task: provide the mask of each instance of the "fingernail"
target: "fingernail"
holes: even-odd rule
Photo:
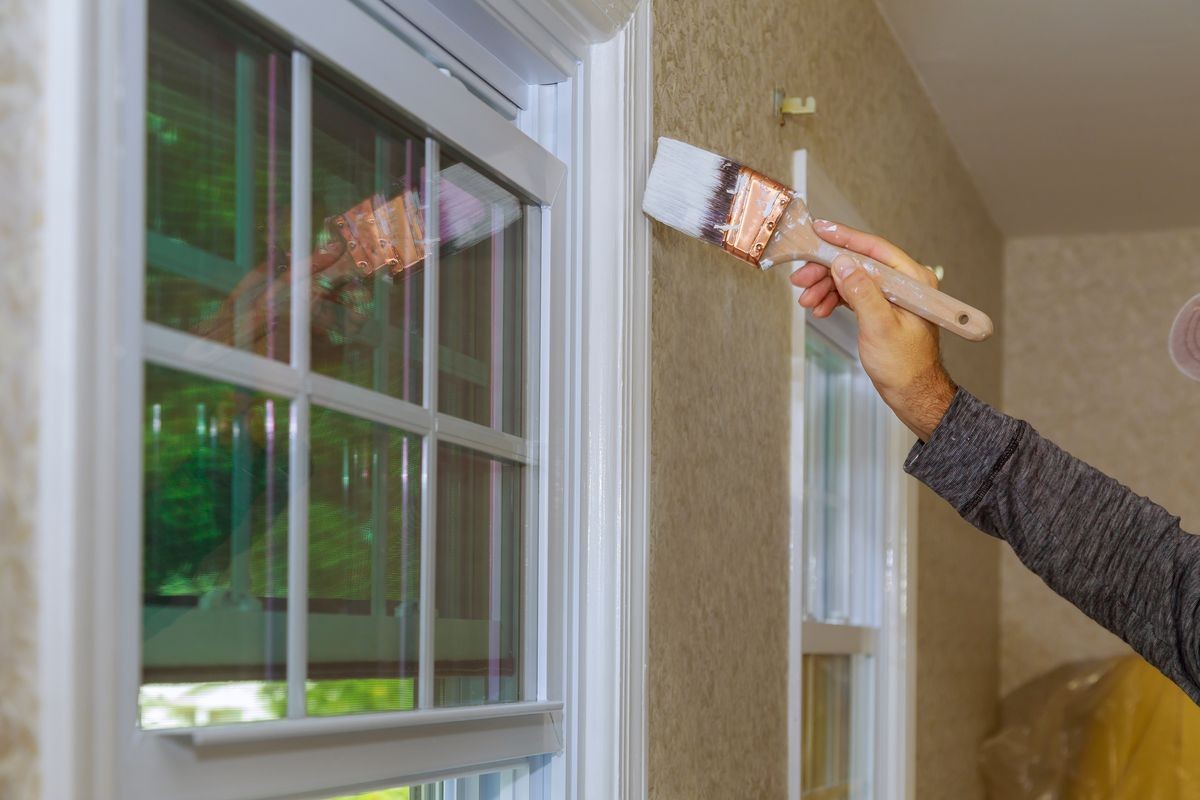
[[[836,224],[828,220],[819,218],[814,218],[813,223],[814,228],[815,228],[827,231],[836,230]]]
[[[856,260],[849,256],[845,255],[839,255],[834,260],[833,267],[838,277],[845,279],[855,271],[859,266]]]

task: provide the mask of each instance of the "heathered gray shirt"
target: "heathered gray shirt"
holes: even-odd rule
[[[1027,422],[1009,418],[960,389],[927,444],[917,443],[906,460],[904,469],[934,490],[974,526],[1009,543],[1022,562],[1057,592],[1125,641],[1184,690],[1194,702],[1200,703],[1200,537],[1182,531],[1177,517],[1042,438]]]

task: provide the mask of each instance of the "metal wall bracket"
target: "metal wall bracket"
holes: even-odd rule
[[[782,88],[776,88],[772,94],[772,105],[773,113],[777,118],[781,126],[785,123],[787,115],[810,115],[816,113],[816,99],[812,96],[805,97],[795,96],[789,97]]]

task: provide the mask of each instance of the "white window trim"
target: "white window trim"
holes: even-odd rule
[[[788,798],[801,799],[802,657],[805,652],[875,651],[878,662],[874,742],[874,796],[882,800],[911,800],[915,795],[916,560],[917,483],[898,469],[912,442],[911,433],[895,418],[888,421],[883,457],[890,466],[886,473],[885,517],[881,628],[877,629],[815,623],[803,620],[804,577],[803,518],[800,509],[804,478],[793,455],[789,574],[788,773]],[[803,426],[797,424],[805,412],[803,386],[806,329],[811,325],[847,352],[856,353],[857,329],[851,313],[839,308],[832,317],[819,321],[800,309],[792,316],[792,451],[803,452]],[[870,227],[804,149],[794,153],[793,168],[794,186],[816,214],[865,229]],[[798,299],[801,290],[792,289],[793,300]]]
[[[538,696],[566,698],[566,755],[552,760],[556,784],[569,797],[644,797],[645,554],[648,504],[649,346],[648,225],[640,213],[640,186],[648,169],[650,144],[649,5],[644,3],[631,26],[606,44],[588,46],[586,34],[557,37],[535,23],[539,16],[564,31],[564,16],[531,14],[529,0],[506,22],[571,75],[555,87],[533,87],[529,104],[552,92],[559,101],[559,120],[538,137],[574,170],[565,214],[554,215],[571,242],[553,257],[576,266],[565,286],[543,288],[543,308],[570,302],[577,312],[574,330],[548,330],[549,368],[570,369],[575,377],[561,405],[566,417],[541,423],[577,445],[565,472],[572,507],[559,509],[572,551],[542,558],[563,557],[565,587],[550,585],[547,594],[566,593],[561,652],[541,653],[544,663],[603,664],[603,668],[571,672],[571,685],[555,687],[555,676],[542,676]],[[122,720],[131,712],[117,707],[121,638],[115,632],[122,594],[119,565],[132,562],[114,522],[137,500],[122,489],[110,459],[122,446],[120,429],[137,429],[141,410],[118,403],[120,380],[140,354],[120,351],[119,344],[139,336],[142,316],[118,313],[130,287],[119,261],[121,237],[141,238],[142,220],[122,218],[114,189],[130,177],[121,168],[120,76],[123,61],[144,44],[125,41],[126,32],[139,26],[137,3],[50,0],[46,100],[48,161],[44,189],[46,262],[42,272],[38,572],[40,710],[38,755],[46,800],[107,800],[117,796]],[[622,232],[615,252],[604,247],[614,230]],[[547,176],[509,175],[526,185]],[[600,790],[604,776],[617,785],[614,794]],[[587,386],[613,389],[591,398]],[[584,168],[593,179],[585,184],[578,175]],[[574,125],[588,136],[570,138]]]

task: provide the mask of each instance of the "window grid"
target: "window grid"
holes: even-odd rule
[[[291,244],[292,249],[290,351],[288,364],[142,319],[142,361],[284,397],[289,403],[287,679],[287,718],[307,718],[309,555],[309,423],[313,404],[422,436],[420,595],[417,710],[434,709],[435,649],[434,645],[436,552],[437,458],[439,442],[452,443],[493,458],[502,458],[526,468],[522,540],[525,550],[521,581],[522,620],[536,622],[536,571],[530,568],[537,541],[537,477],[538,449],[534,442],[540,401],[536,380],[524,379],[533,388],[524,407],[524,438],[438,412],[439,352],[438,237],[439,219],[438,185],[440,146],[436,139],[425,137],[425,264],[423,340],[423,399],[420,405],[312,372],[310,358],[311,312],[308,288],[311,278],[312,60],[298,49],[291,52],[292,81]],[[535,208],[526,205],[527,245],[520,267],[526,270],[525,358],[534,379],[538,361],[537,300],[540,231]],[[518,702],[535,700],[537,661],[523,658]],[[537,653],[538,628],[523,625],[521,653]]]

